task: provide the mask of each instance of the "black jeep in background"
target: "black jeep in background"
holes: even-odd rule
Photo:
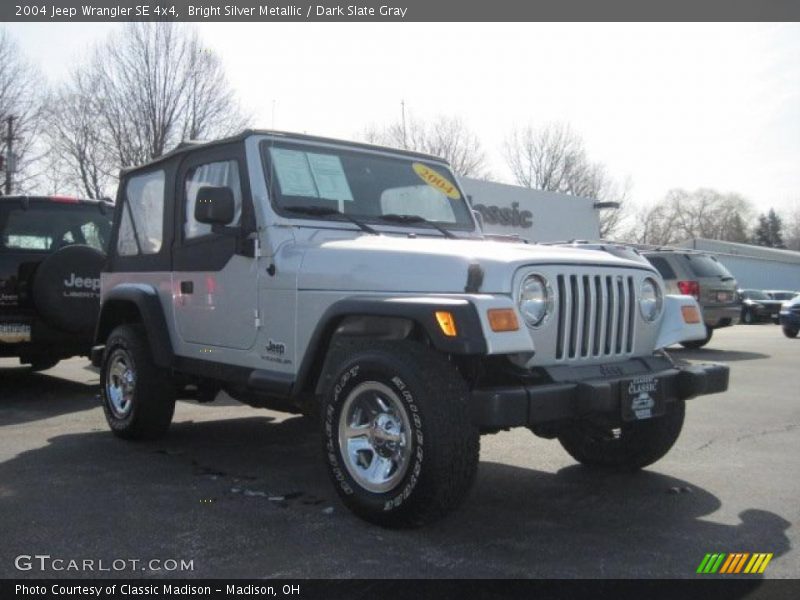
[[[35,370],[51,369],[59,360],[72,356],[89,354],[99,307],[99,279],[113,216],[113,206],[110,202],[56,196],[48,197],[0,196],[0,357],[19,357],[21,364],[29,364]]]

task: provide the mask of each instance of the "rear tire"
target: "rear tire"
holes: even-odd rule
[[[706,330],[707,334],[705,338],[698,340],[685,341],[680,343],[684,348],[691,349],[699,349],[708,344],[711,339],[713,335],[713,331],[710,327],[706,326]]]
[[[174,386],[167,372],[154,364],[144,328],[138,324],[117,326],[108,337],[101,367],[101,400],[107,421],[113,433],[119,437],[132,440],[160,438],[167,430],[173,417],[175,403]]]
[[[788,338],[796,338],[800,330],[796,327],[787,326],[783,326],[782,328],[784,335]]]
[[[742,314],[741,319],[742,324],[752,325],[755,321],[754,315],[751,310],[745,309]]]
[[[322,412],[324,452],[330,477],[343,503],[359,517],[385,527],[416,527],[440,518],[457,507],[465,498],[475,478],[479,457],[479,431],[470,420],[467,386],[455,367],[442,355],[417,343],[406,341],[342,340],[335,343],[328,370],[332,376],[323,395]]]
[[[614,436],[612,430],[606,430],[585,422],[578,423],[561,433],[558,438],[562,446],[573,458],[587,467],[637,470],[658,461],[671,449],[681,432],[685,416],[685,401],[669,402],[667,412],[664,416],[642,421],[627,422],[620,425],[618,438]]]

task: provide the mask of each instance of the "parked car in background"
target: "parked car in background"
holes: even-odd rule
[[[782,290],[765,290],[765,293],[771,298],[783,302],[794,299],[800,292],[796,291]]]
[[[716,257],[708,253],[671,248],[661,248],[642,251],[642,255],[658,270],[664,280],[668,294],[681,294],[693,296],[702,307],[707,336],[701,340],[681,342],[685,348],[700,348],[709,342],[715,329],[732,325],[740,316],[740,307],[737,291],[737,283],[734,277]]]
[[[18,357],[21,363],[31,365],[33,370],[44,370],[52,367],[61,359],[77,355],[89,355],[99,308],[100,276],[113,218],[113,205],[108,202],[55,196],[46,197],[0,196],[0,357]]]
[[[769,293],[761,290],[749,289],[743,289],[738,291],[741,299],[741,311],[740,322],[746,324],[752,324],[762,321],[771,321],[778,324],[779,314],[783,300],[774,299]]]
[[[797,295],[793,298],[783,303],[779,315],[780,322],[785,336],[791,338],[796,338],[800,330],[800,295]]]

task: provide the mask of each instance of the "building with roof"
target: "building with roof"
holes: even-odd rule
[[[676,245],[679,247],[703,251],[714,254],[736,278],[740,288],[787,290],[800,290],[800,252],[724,241],[697,238],[686,241]]]
[[[578,240],[596,240],[600,237],[599,212],[594,199],[537,190],[518,186],[461,177],[460,181],[473,209],[482,215],[485,232],[497,235],[515,235],[529,242],[545,242]]]

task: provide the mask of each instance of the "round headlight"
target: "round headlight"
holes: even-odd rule
[[[526,277],[521,283],[518,302],[518,308],[529,326],[534,327],[541,325],[552,310],[553,304],[553,294],[547,281],[541,275],[531,274]]]
[[[653,279],[647,278],[641,283],[639,302],[641,314],[645,321],[650,322],[654,321],[660,315],[663,304],[663,297],[659,284]]]

